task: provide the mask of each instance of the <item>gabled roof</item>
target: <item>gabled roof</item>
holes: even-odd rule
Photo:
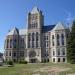
[[[19,31],[19,35],[26,35],[27,33],[27,29],[20,29]]]
[[[49,25],[47,26],[43,26],[43,31],[46,32],[50,31],[56,26],[54,25]]]
[[[60,21],[59,23],[57,23],[55,27],[54,26],[53,30],[58,30],[67,29],[66,25],[65,27]]]
[[[39,13],[40,10],[36,7],[34,7],[31,12],[31,14]]]
[[[7,35],[18,35],[19,33],[18,29],[15,27],[13,29],[9,31]]]

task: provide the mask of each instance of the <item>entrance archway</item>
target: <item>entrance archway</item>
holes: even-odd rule
[[[30,51],[29,54],[29,59],[30,63],[36,63],[36,52],[34,51]]]

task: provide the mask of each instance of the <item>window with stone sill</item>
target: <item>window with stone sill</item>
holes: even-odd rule
[[[55,58],[53,58],[53,62],[55,62]]]
[[[39,34],[40,33],[36,32],[36,41],[40,40],[39,39]]]
[[[11,50],[9,53],[9,56],[11,56]]]
[[[65,55],[65,48],[62,48],[62,55]]]
[[[24,48],[24,39],[23,37],[20,41],[20,48]]]
[[[59,40],[60,37],[58,33],[57,35],[57,46],[61,45],[60,44],[60,38]]]
[[[13,56],[16,57],[16,53],[13,53]]]
[[[54,39],[52,42],[52,46],[56,45],[54,43]]]
[[[64,44],[64,34],[61,34],[61,42],[63,46]]]
[[[44,36],[44,40],[48,40],[48,36]]]
[[[65,62],[65,58],[63,58],[63,62]]]
[[[55,56],[55,51],[53,51],[53,56]]]
[[[49,43],[50,42],[46,41],[46,47],[49,47]]]
[[[13,48],[13,40],[11,38],[10,43],[10,48]]]
[[[7,39],[7,48],[9,48],[9,39]]]
[[[60,62],[60,58],[58,58],[58,62]]]
[[[57,55],[60,55],[60,49],[57,50]]]
[[[20,51],[20,56],[23,57],[24,55],[24,51]]]
[[[32,33],[32,41],[36,40],[35,39],[35,33]]]
[[[54,35],[52,35],[52,39],[54,39]]]
[[[17,48],[17,40],[15,38],[13,42],[13,47],[16,48]]]

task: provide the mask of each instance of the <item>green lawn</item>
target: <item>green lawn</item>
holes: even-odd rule
[[[37,63],[35,64],[15,64],[14,67],[4,67],[0,66],[0,75],[67,75],[71,74],[75,75],[75,64],[61,64],[63,63],[59,64],[47,63],[38,63],[40,64]]]

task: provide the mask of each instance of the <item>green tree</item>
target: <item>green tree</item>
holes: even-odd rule
[[[69,63],[74,63],[75,65],[75,19],[72,24],[72,26],[70,34],[68,40],[67,53],[67,59]]]

